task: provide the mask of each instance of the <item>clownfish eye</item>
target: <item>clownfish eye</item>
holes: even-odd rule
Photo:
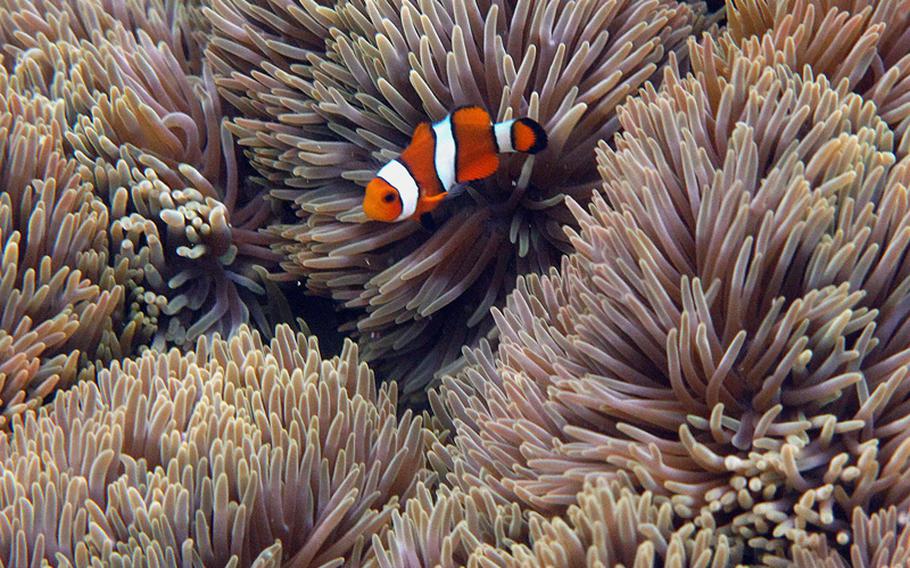
[[[394,193],[390,192],[385,194],[383,198],[384,202],[388,203],[392,203],[395,199],[395,197]]]

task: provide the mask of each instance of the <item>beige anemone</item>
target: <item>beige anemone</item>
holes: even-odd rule
[[[0,42],[5,52],[12,55],[4,60],[8,67],[14,67],[22,55],[33,49],[43,49],[45,44],[62,42],[76,44],[83,40],[94,40],[101,35],[108,37],[141,31],[151,37],[155,43],[163,42],[174,52],[184,69],[189,72],[198,72],[202,62],[202,51],[206,42],[207,23],[202,14],[199,0],[6,0],[0,7]]]
[[[569,508],[565,519],[559,517],[547,518],[536,513],[531,513],[530,528],[532,546],[516,546],[504,566],[515,568],[532,566],[558,568],[624,566],[647,568],[654,566],[684,566],[717,567],[733,566],[742,556],[742,543],[730,543],[724,535],[715,536],[713,528],[697,528],[691,522],[674,531],[674,515],[668,499],[655,499],[652,493],[637,494],[625,478],[609,482],[603,479],[586,484],[577,498],[577,504]]]
[[[402,383],[405,394],[419,399],[434,373],[457,358],[463,344],[474,344],[491,330],[490,307],[500,303],[514,284],[515,274],[546,271],[568,247],[561,226],[572,219],[562,202],[566,194],[585,202],[597,180],[594,158],[595,141],[612,136],[617,128],[615,107],[649,79],[656,80],[669,52],[679,49],[694,26],[701,8],[667,0],[611,0],[490,2],[486,0],[438,0],[416,3],[387,0],[345,0],[328,9],[311,0],[282,9],[277,2],[243,3],[223,0],[207,11],[216,34],[207,53],[219,75],[220,90],[245,116],[234,118],[231,126],[254,166],[274,189],[272,195],[291,202],[298,221],[274,226],[288,279],[304,279],[310,292],[332,297],[347,310],[348,324],[341,329],[359,337],[365,357]],[[498,120],[526,114],[540,121],[549,132],[549,148],[531,161],[525,156],[507,157],[496,175],[439,209],[434,216],[437,230],[425,230],[413,222],[390,224],[368,222],[360,209],[364,186],[383,163],[399,154],[419,121],[437,120],[461,104],[480,104]]]
[[[38,407],[48,395],[71,384],[82,370],[99,360],[105,361],[123,354],[121,339],[128,345],[135,326],[118,318],[124,298],[123,269],[115,272],[109,265],[108,241],[105,230],[110,216],[105,205],[79,177],[76,163],[63,155],[63,104],[58,101],[18,95],[4,69],[0,76],[0,266],[0,429],[7,429],[10,418],[29,408]]]
[[[619,111],[623,131],[613,149],[602,143],[598,159],[605,186],[588,208],[571,204],[581,229],[570,232],[575,252],[548,276],[522,279],[503,310],[495,312],[501,345],[472,351],[468,369],[445,380],[434,407],[456,430],[451,482],[463,487],[479,483],[492,489],[502,502],[514,501],[543,513],[566,511],[587,480],[628,473],[642,489],[669,500],[680,521],[711,529],[748,553],[744,561],[787,566],[790,546],[828,540],[833,546],[850,541],[852,511],[910,506],[907,365],[910,361],[907,245],[910,240],[910,161],[895,163],[892,133],[869,102],[806,71],[799,77],[787,67],[736,55],[726,67],[715,66],[710,40],[702,46],[691,43],[694,77],[667,70],[661,90],[649,88]]]
[[[252,322],[267,333],[272,327],[267,316],[263,276],[280,257],[268,249],[274,238],[258,232],[273,219],[273,208],[263,189],[247,182],[238,161],[232,137],[224,126],[220,99],[201,55],[204,28],[199,5],[168,0],[130,0],[126,2],[56,0],[33,2],[25,1],[5,5],[0,27],[8,39],[12,70],[22,90],[65,101],[67,152],[79,161],[81,177],[91,184],[110,210],[110,233],[114,262],[126,269],[126,320],[140,322],[134,346],[191,345],[200,334],[229,333],[243,323]],[[47,29],[29,36],[37,18],[45,18]]]
[[[461,566],[505,566],[514,560],[508,554],[509,546],[527,540],[527,527],[518,504],[499,505],[487,488],[478,487],[465,491],[445,486],[431,487],[420,484],[415,496],[406,502],[403,512],[393,512],[391,528],[383,537],[373,536],[371,555],[365,565],[371,568],[421,568],[427,566],[438,566],[442,568],[455,568]]]
[[[900,512],[893,506],[870,515],[859,509],[854,509],[851,526],[853,538],[843,555],[823,543],[820,549],[799,547],[794,550],[794,565],[799,568],[883,568],[910,565],[910,528],[907,523],[905,511]]]
[[[141,319],[144,337],[150,337],[154,346],[191,345],[200,335],[217,331],[226,334],[253,320],[265,331],[269,328],[261,306],[264,290],[261,267],[273,267],[278,256],[268,248],[272,238],[257,231],[273,217],[273,209],[261,190],[242,180],[232,137],[224,126],[220,104],[211,76],[204,68],[201,76],[185,73],[166,43],[157,43],[141,29],[134,35],[123,32],[77,45],[58,43],[28,54],[26,61],[35,61],[35,67],[51,67],[54,84],[64,92],[71,124],[66,140],[81,166],[80,174],[111,207],[111,240],[117,259],[128,263],[130,280],[127,303],[130,319]]]
[[[690,522],[676,530],[671,504],[667,498],[655,498],[651,492],[637,494],[626,477],[609,482],[603,479],[586,484],[565,517],[547,517],[533,512],[526,521],[517,503],[500,505],[487,487],[472,487],[468,492],[444,486],[432,493],[424,487],[419,487],[417,496],[407,502],[404,513],[394,513],[391,529],[384,538],[374,537],[372,555],[366,565],[384,568],[408,568],[437,567],[562,568],[624,566],[643,568],[654,566],[730,566],[742,557],[742,550],[731,547],[728,539],[709,528],[697,528]]]
[[[230,340],[201,338],[190,353],[149,351],[137,358],[117,362],[55,398],[52,404],[16,418],[12,433],[0,439],[0,561],[9,566],[47,561],[77,566],[101,565],[200,564],[207,566],[357,566],[372,537],[387,528],[400,499],[410,498],[419,482],[428,480],[423,447],[434,435],[409,413],[396,417],[397,396],[394,384],[377,388],[371,371],[358,358],[356,347],[348,341],[339,357],[323,360],[314,339],[292,333],[288,326],[278,326],[270,343],[263,342],[258,333],[243,327]]]
[[[825,74],[833,84],[845,80],[850,89],[876,104],[878,112],[894,131],[897,137],[896,151],[902,156],[910,153],[910,30],[910,0],[790,0],[775,2],[764,0],[727,0],[728,32],[719,38],[727,49],[741,50],[751,57],[763,56],[786,64],[798,72],[807,64],[815,74]]]

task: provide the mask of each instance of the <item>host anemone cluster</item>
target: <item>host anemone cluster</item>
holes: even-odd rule
[[[445,380],[437,402],[455,428],[451,479],[461,486],[480,482],[502,498],[544,513],[558,513],[573,505],[589,480],[630,476],[640,488],[667,500],[678,520],[725,537],[734,536],[742,548],[724,552],[773,564],[771,558],[785,558],[791,546],[812,546],[828,538],[846,545],[850,516],[856,508],[895,506],[905,510],[910,502],[907,422],[908,321],[905,297],[910,160],[897,161],[891,150],[894,136],[869,103],[851,93],[834,91],[827,79],[739,56],[719,71],[709,39],[690,46],[694,73],[683,78],[675,68],[667,71],[661,91],[644,91],[619,112],[623,133],[597,153],[604,184],[587,209],[570,202],[581,229],[570,233],[575,249],[557,272],[523,279],[504,310],[495,312],[500,338],[498,350],[476,349],[467,370]]]
[[[323,360],[314,339],[294,334],[288,326],[278,326],[270,343],[243,325],[228,341],[218,336],[201,340],[188,353],[151,351],[135,359],[116,362],[20,422],[0,449],[3,470],[0,527],[5,562],[16,564],[61,558],[69,565],[321,566],[343,557],[356,564],[374,535],[384,529],[401,499],[413,494],[418,483],[428,475],[423,444],[433,436],[411,412],[396,418],[396,387],[391,383],[378,389],[366,364],[358,361],[357,347],[348,342],[338,357]]]
[[[733,0],[713,14],[704,4],[661,0],[0,0],[0,564],[14,566],[398,567],[723,567],[882,568],[910,563],[910,0]],[[462,104],[482,106],[495,123],[526,116],[542,126],[549,142],[540,154],[504,156],[496,173],[448,197],[421,222],[372,222],[363,211],[364,188],[382,166],[399,155],[419,123],[437,121]],[[313,297],[339,313],[341,353],[324,355],[300,316],[322,317]]]
[[[585,203],[598,179],[592,153],[597,142],[616,133],[616,107],[632,92],[659,75],[658,70],[698,24],[699,8],[674,1],[539,1],[433,0],[428,2],[344,1],[329,5],[303,1],[292,10],[226,0],[214,3],[209,13],[215,34],[207,50],[223,94],[240,112],[230,123],[253,166],[268,183],[279,186],[272,194],[291,203],[297,219],[271,228],[283,257],[283,279],[304,280],[310,291],[336,299],[349,321],[341,329],[358,338],[365,358],[402,384],[404,394],[419,400],[433,377],[458,359],[463,345],[472,345],[491,332],[490,306],[501,305],[517,274],[544,272],[570,249],[562,227],[572,220],[563,202],[567,194]],[[498,121],[527,114],[547,129],[549,148],[531,160],[508,158],[493,178],[473,185],[470,193],[436,213],[437,230],[428,233],[415,223],[367,223],[361,208],[363,188],[383,162],[399,154],[419,121],[442,119],[454,106],[480,104]]]

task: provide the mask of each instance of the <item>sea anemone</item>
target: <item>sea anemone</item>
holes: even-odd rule
[[[404,512],[393,511],[391,529],[382,537],[374,535],[372,551],[365,565],[371,568],[421,568],[427,566],[439,566],[443,568],[455,568],[459,566],[504,566],[512,560],[507,551],[511,545],[526,540],[526,523],[517,504],[499,505],[487,488],[477,487],[466,492],[446,486],[432,487],[420,484],[414,497],[407,501]]]
[[[124,291],[108,261],[108,209],[79,177],[76,163],[64,157],[62,141],[62,102],[17,95],[5,71],[0,71],[0,212],[0,387],[0,429],[6,429],[12,416],[40,405],[49,394],[74,382],[80,371],[97,361],[121,355],[120,336],[114,333],[114,316],[123,302]],[[116,326],[127,336],[135,329],[131,325]]]
[[[202,53],[206,40],[207,21],[202,15],[202,8],[198,0],[8,0],[0,6],[0,43],[9,55],[5,62],[11,67],[15,66],[22,55],[32,49],[44,50],[47,44],[69,43],[77,46],[81,40],[93,41],[99,37],[134,33],[140,30],[151,38],[154,43],[164,42],[175,55],[186,72],[199,72],[203,60]]]
[[[516,568],[523,566],[544,566],[554,568],[613,566],[710,566],[719,567],[730,566],[741,557],[742,550],[732,548],[724,535],[715,538],[711,528],[696,529],[691,522],[674,531],[674,515],[668,499],[655,499],[651,492],[635,493],[627,479],[620,478],[613,481],[602,479],[587,483],[577,498],[577,505],[570,506],[565,519],[560,517],[547,518],[533,512],[530,517],[530,536],[533,546],[516,546],[504,565]]]
[[[853,541],[849,547],[848,554],[843,556],[833,550],[829,550],[825,542],[821,542],[821,549],[797,547],[793,555],[795,568],[844,568],[853,567],[884,568],[910,565],[910,528],[904,518],[906,512],[899,513],[894,506],[870,515],[859,509],[854,510],[852,518],[852,529]]]
[[[65,73],[67,97],[78,113],[66,138],[80,164],[83,177],[94,184],[96,192],[110,204],[112,245],[119,258],[128,260],[131,284],[127,292],[130,318],[140,317],[156,349],[171,345],[191,345],[199,335],[217,332],[227,335],[252,319],[263,330],[271,329],[261,307],[264,288],[261,280],[263,269],[274,265],[278,256],[268,249],[272,238],[257,231],[272,218],[273,210],[262,191],[240,180],[233,138],[225,127],[211,74],[204,68],[201,76],[186,74],[168,47],[138,31],[138,40],[128,34],[81,44],[74,64],[66,56],[55,57],[57,82]]]
[[[544,513],[565,513],[586,481],[628,473],[641,489],[669,499],[677,518],[729,539],[732,548],[746,550],[745,561],[788,566],[790,545],[827,541],[835,548],[850,541],[852,512],[910,506],[907,365],[910,361],[907,245],[910,240],[910,160],[894,163],[893,134],[870,103],[821,77],[740,55],[718,68],[710,39],[701,46],[689,42],[694,75],[668,68],[660,91],[648,86],[618,112],[623,131],[614,148],[601,143],[597,157],[605,184],[587,209],[569,201],[581,230],[569,230],[575,252],[547,276],[522,278],[502,311],[494,310],[501,343],[495,352],[486,345],[469,352],[470,367],[446,380],[433,403],[440,418],[455,427],[451,484],[488,486],[502,500]]]
[[[109,231],[115,264],[127,267],[125,320],[139,323],[134,348],[150,343],[160,349],[173,345],[191,346],[198,336],[218,332],[227,335],[244,323],[253,322],[266,334],[273,328],[263,310],[264,275],[281,257],[268,249],[273,238],[259,232],[273,217],[273,209],[263,190],[242,179],[233,140],[225,126],[220,101],[211,75],[201,58],[200,9],[192,3],[153,0],[111,4],[101,0],[88,3],[57,1],[12,5],[2,22],[15,57],[12,68],[21,90],[65,101],[66,151],[80,162],[79,173],[109,207],[111,220]],[[25,27],[42,13],[52,28],[31,38]]]
[[[799,73],[806,64],[810,66],[814,74],[825,74],[834,85],[845,79],[850,89],[876,104],[878,113],[890,125],[898,139],[896,150],[901,157],[910,153],[910,0],[837,0],[792,0],[769,2],[765,0],[727,0],[728,32],[718,38],[725,50],[741,50],[749,57],[761,56],[788,65]]]
[[[288,326],[279,326],[269,344],[244,325],[231,339],[201,338],[189,353],[148,351],[138,358],[117,362],[55,398],[52,404],[16,418],[12,433],[0,439],[0,559],[7,566],[47,561],[79,566],[165,563],[169,565],[241,566],[262,565],[326,566],[358,565],[373,535],[387,528],[400,499],[410,498],[419,482],[429,482],[422,445],[434,435],[408,412],[397,418],[395,385],[376,386],[372,372],[358,360],[356,346],[348,341],[339,357],[323,360],[314,339],[292,333]]]
[[[420,485],[416,496],[407,502],[404,513],[394,512],[391,529],[384,538],[374,537],[372,554],[366,565],[384,568],[402,568],[480,566],[508,568],[533,567],[566,568],[608,566],[729,566],[742,556],[742,550],[732,548],[728,539],[709,528],[698,529],[690,522],[677,529],[671,504],[667,498],[656,497],[651,493],[638,494],[626,476],[611,481],[600,479],[587,483],[564,517],[548,517],[532,512],[527,520],[517,503],[500,504],[487,487],[472,487],[469,492],[443,485],[433,492]]]
[[[695,24],[701,8],[666,0],[491,2],[483,0],[436,0],[421,2],[341,1],[332,10],[307,1],[290,11],[265,2],[240,10],[240,3],[216,2],[209,13],[215,35],[208,50],[223,94],[248,117],[233,119],[231,126],[254,166],[273,188],[272,195],[292,202],[299,221],[274,226],[288,279],[305,279],[310,292],[335,298],[348,312],[349,321],[342,329],[360,337],[364,357],[401,382],[404,394],[419,400],[435,372],[457,359],[463,344],[474,344],[491,330],[490,307],[501,302],[519,274],[546,270],[569,248],[561,226],[572,219],[563,203],[567,194],[584,203],[598,180],[594,160],[594,144],[617,131],[615,107],[649,79],[656,80],[669,52],[679,49]],[[434,212],[437,229],[429,232],[413,221],[391,225],[367,221],[360,208],[364,187],[383,163],[399,154],[419,121],[439,119],[459,104],[482,104],[497,120],[526,114],[542,123],[549,134],[549,149],[531,159],[521,156],[506,158],[497,174]],[[322,47],[313,39],[321,33],[330,37]]]
[[[240,114],[239,120],[251,128],[262,129],[258,134],[265,136],[281,132],[293,134],[294,128],[280,128],[277,122],[282,118],[274,98],[299,94],[288,90],[279,77],[294,75],[311,78],[309,58],[310,54],[324,52],[330,31],[335,25],[342,25],[335,10],[316,0],[303,0],[291,3],[278,0],[211,0],[203,10],[210,23],[211,33],[205,54],[215,73],[221,94]],[[273,178],[267,167],[259,169],[268,180]],[[275,145],[279,141],[272,139],[268,144]],[[287,102],[277,102],[286,107]]]

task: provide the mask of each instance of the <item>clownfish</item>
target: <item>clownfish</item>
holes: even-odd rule
[[[421,216],[437,207],[453,187],[494,175],[499,165],[499,154],[517,152],[536,154],[547,147],[547,136],[540,124],[528,117],[494,123],[486,110],[477,106],[459,107],[437,123],[422,122],[415,128],[411,141],[398,158],[385,164],[367,186],[362,209],[371,220],[389,222],[398,222],[407,219],[421,220]]]

